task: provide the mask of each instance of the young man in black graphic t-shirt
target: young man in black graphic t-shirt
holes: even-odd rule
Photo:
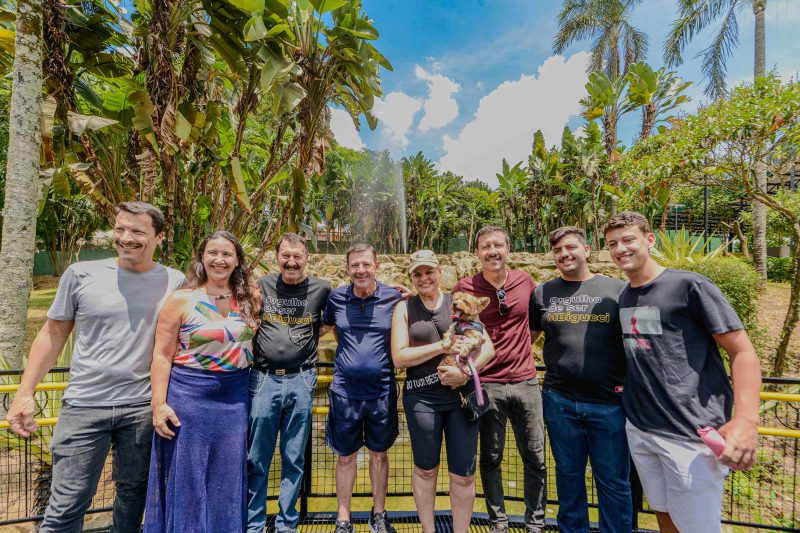
[[[270,466],[279,433],[281,441],[281,478],[279,501],[279,511],[274,528],[279,532],[294,532],[299,519],[296,505],[302,481],[305,448],[311,425],[311,410],[316,378],[315,367],[319,337],[330,328],[321,324],[321,315],[331,289],[329,282],[304,274],[309,255],[304,241],[299,235],[287,233],[279,241],[277,247],[277,261],[281,273],[263,276],[258,282],[263,298],[260,327],[254,340],[254,365],[251,372],[250,389],[251,407],[250,411],[248,449],[248,531],[265,531],[267,484]]]
[[[723,485],[728,468],[747,469],[753,465],[756,450],[760,384],[760,366],[758,358],[740,320],[717,286],[707,278],[696,273],[665,268],[654,261],[648,252],[656,241],[646,219],[640,213],[622,212],[611,218],[604,228],[607,245],[613,260],[626,274],[630,282],[619,296],[621,323],[627,360],[627,373],[623,401],[628,423],[626,427],[630,449],[649,504],[656,512],[661,531],[690,531],[694,533],[719,533]],[[697,430],[708,426],[715,427],[726,441],[725,447],[718,459],[698,436]],[[729,354],[733,387],[727,377],[717,344]],[[733,402],[737,407],[731,417]]]
[[[562,533],[589,532],[589,519],[585,480],[586,466],[589,459],[597,486],[601,531],[630,531],[632,514],[628,449],[625,428],[625,416],[621,405],[625,367],[625,357],[619,320],[618,296],[625,284],[620,280],[590,273],[588,266],[589,249],[583,229],[569,226],[553,230],[549,238],[555,264],[561,273],[560,277],[537,286],[531,299],[530,319],[532,331],[544,332],[545,340],[543,352],[546,371],[542,392],[544,418],[556,466],[556,481],[559,502],[558,525]]]

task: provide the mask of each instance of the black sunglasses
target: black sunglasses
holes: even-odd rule
[[[506,315],[508,313],[509,309],[508,305],[505,303],[506,291],[503,289],[499,289],[495,292],[498,299],[499,309],[499,315],[502,316]]]

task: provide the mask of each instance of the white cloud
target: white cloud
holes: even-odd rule
[[[429,88],[429,94],[423,105],[424,114],[418,125],[418,129],[423,132],[432,129],[440,128],[452,122],[458,115],[458,104],[452,95],[460,89],[460,85],[443,75],[430,73],[417,65],[415,72],[416,76],[421,79],[427,81]]]
[[[339,145],[348,148],[359,150],[363,149],[365,146],[348,112],[342,109],[331,108],[331,115],[330,128],[334,137]]]
[[[548,146],[560,142],[563,127],[571,117],[580,113],[579,99],[585,94],[586,72],[589,56],[588,52],[579,52],[566,60],[561,56],[550,56],[539,68],[536,76],[522,75],[519,80],[504,82],[481,100],[473,120],[467,124],[456,138],[444,135],[444,155],[437,164],[442,171],[450,170],[469,179],[481,179],[493,186],[497,185],[495,174],[500,170],[502,158],[506,158],[511,165],[527,160],[531,147],[533,133],[537,130],[542,130]]]
[[[391,92],[383,98],[376,99],[373,108],[373,112],[383,126],[382,133],[385,142],[390,151],[394,148],[404,149],[409,143],[407,136],[413,122],[414,117],[422,107],[423,99],[412,97],[402,92]]]

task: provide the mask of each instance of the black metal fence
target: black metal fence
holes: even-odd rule
[[[733,472],[727,480],[723,509],[724,523],[768,530],[800,531],[800,466],[798,456],[800,440],[780,430],[800,430],[800,403],[786,400],[791,398],[773,394],[777,399],[762,402],[761,426],[778,428],[777,435],[761,435],[757,464],[749,472]],[[5,429],[0,429],[0,525],[35,521],[41,517],[48,499],[51,461],[48,447],[68,369],[54,369],[37,395],[40,411],[36,418],[46,420],[36,437],[28,439],[18,438]],[[321,364],[319,381],[315,397],[312,432],[308,445],[305,477],[300,500],[300,512],[305,516],[336,511],[335,456],[325,444],[325,426],[330,370],[329,365]],[[393,511],[414,511],[411,488],[412,460],[407,428],[401,409],[400,434],[390,453],[389,510]],[[506,499],[511,514],[523,514],[523,468],[514,443],[512,431],[508,431],[504,464],[504,480]],[[89,513],[108,511],[112,503],[114,491],[109,460],[102,476]],[[358,457],[359,467],[354,492],[355,506],[359,498],[372,498],[367,466],[368,456],[365,452]],[[0,406],[7,409],[13,396],[13,383],[18,381],[20,371],[1,371],[0,376]],[[638,526],[655,528],[655,521],[646,503],[642,501],[639,483],[633,474]],[[553,459],[547,451],[548,518],[553,519],[558,503],[555,485]],[[270,474],[269,489],[270,510],[275,508],[280,482],[280,456],[276,453]],[[443,452],[437,487],[437,494],[445,497],[448,493],[446,458]],[[775,390],[798,392],[800,379],[772,380]],[[590,505],[596,507],[597,501],[590,468],[587,468],[587,486]],[[478,493],[481,493],[480,476],[477,472]]]

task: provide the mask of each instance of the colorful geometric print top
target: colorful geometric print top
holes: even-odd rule
[[[197,290],[198,298],[194,307],[180,328],[178,340],[178,352],[172,363],[192,368],[218,372],[232,371],[247,368],[252,364],[253,358],[252,342],[255,332],[241,320],[238,310],[238,306],[234,298],[230,299],[230,311],[227,317],[222,316],[214,303],[211,303],[203,290]]]

